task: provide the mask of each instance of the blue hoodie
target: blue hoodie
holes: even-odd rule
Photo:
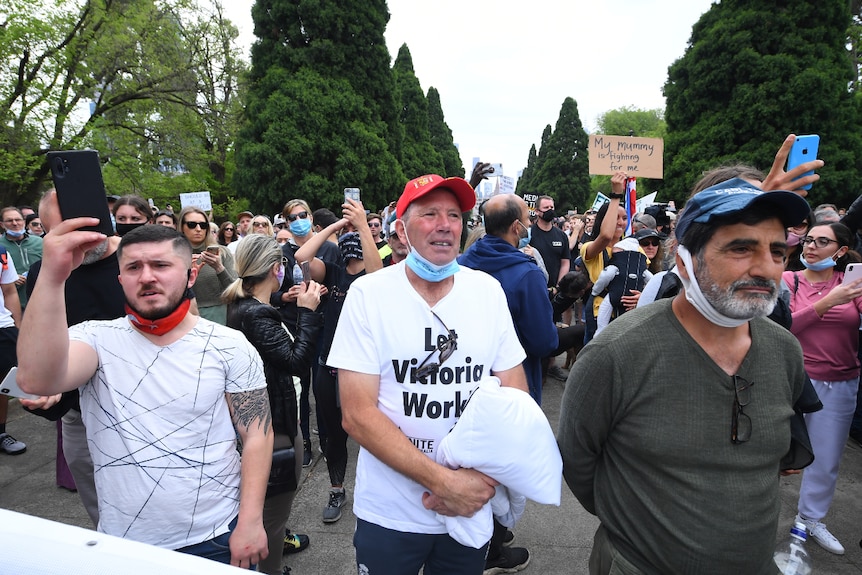
[[[473,244],[458,260],[459,264],[477,270],[484,271],[499,281],[506,295],[508,305],[519,340],[527,355],[523,363],[531,396],[541,405],[542,384],[541,361],[558,347],[558,332],[553,320],[553,313],[547,290],[545,278],[533,259],[499,237],[486,235]]]

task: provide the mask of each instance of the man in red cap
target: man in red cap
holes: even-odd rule
[[[457,258],[462,227],[461,213],[473,209],[476,194],[465,179],[428,175],[409,181],[396,206],[396,233],[410,250],[404,261],[357,280],[348,293],[327,363],[338,368],[344,429],[361,445],[353,510],[357,517],[355,541],[359,573],[416,573],[423,565],[425,574],[480,574],[484,571],[487,543],[477,550],[451,539],[440,516],[473,516],[494,494],[495,481],[474,469],[451,469],[435,463],[439,442],[453,426],[481,379],[493,375],[505,385],[528,391],[521,362],[526,357],[515,333],[502,287],[488,275],[458,266]],[[399,318],[385,330],[373,330],[383,316]]]

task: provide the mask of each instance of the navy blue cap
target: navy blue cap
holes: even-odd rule
[[[799,194],[788,191],[772,191],[766,192],[739,177],[712,186],[698,193],[688,200],[682,214],[677,220],[675,231],[676,237],[680,244],[692,222],[707,223],[714,217],[731,215],[740,212],[753,205],[767,203],[775,210],[775,214],[786,227],[800,224],[810,213],[810,206]]]

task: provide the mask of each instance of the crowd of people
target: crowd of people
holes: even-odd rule
[[[474,515],[498,493],[498,480],[478,470],[441,465],[438,448],[483,380],[526,393],[540,406],[546,376],[566,381],[556,443],[548,457],[562,459],[563,478],[582,506],[600,519],[590,559],[590,573],[769,573],[778,514],[778,473],[803,473],[797,516],[817,543],[834,554],[845,550],[823,521],[830,508],[844,444],[862,425],[856,418],[862,280],[842,282],[847,264],[861,261],[862,199],[844,211],[828,204],[811,210],[800,186],[818,180],[819,159],[786,172],[782,166],[795,137],[789,136],[767,175],[750,166],[720,166],[704,175],[679,213],[670,205],[650,206],[629,221],[623,202],[627,173],[613,175],[608,202],[586,214],[558,216],[553,197],[540,196],[533,207],[516,195],[496,195],[478,206],[480,222],[465,238],[464,215],[476,207],[475,186],[488,175],[488,164],[477,164],[469,180],[428,175],[409,181],[400,197],[377,214],[346,198],[340,216],[292,198],[274,218],[246,211],[218,226],[210,213],[195,207],[157,210],[137,195],[110,198],[116,236],[86,230],[94,218],[62,219],[53,190],[44,194],[38,212],[24,207],[2,209],[0,331],[0,372],[18,364],[19,385],[40,398],[21,402],[29,411],[58,423],[57,484],[77,491],[95,527],[108,533],[268,573],[287,573],[282,555],[304,551],[311,539],[291,530],[290,513],[302,467],[311,465],[318,450],[326,462],[331,488],[320,495],[323,523],[338,522],[349,499],[345,478],[355,472],[356,562],[359,573],[512,573],[528,567],[530,550],[512,545],[514,521],[495,515],[490,539],[475,547],[453,539],[443,518]],[[14,455],[27,448],[5,430],[7,401],[0,395],[0,450]],[[356,470],[348,470],[348,437],[361,446]]]

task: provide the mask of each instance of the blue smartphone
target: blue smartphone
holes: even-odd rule
[[[788,155],[787,168],[787,172],[803,163],[817,159],[820,136],[816,135],[798,135]],[[807,184],[800,189],[810,190],[813,184]],[[804,173],[801,177],[813,175],[814,170]]]

